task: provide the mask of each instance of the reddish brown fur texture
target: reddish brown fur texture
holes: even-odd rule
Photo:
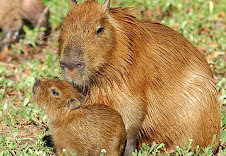
[[[177,145],[183,145],[187,143],[189,139],[193,139],[192,147],[199,145],[205,148],[208,144],[217,146],[219,142],[220,122],[220,110],[217,101],[217,93],[210,68],[206,60],[197,49],[182,36],[172,29],[160,24],[145,20],[139,20],[132,16],[127,8],[112,8],[109,10],[104,6],[93,0],[79,4],[73,5],[67,16],[64,20],[60,39],[59,56],[63,74],[68,81],[72,81],[83,89],[87,90],[86,105],[92,105],[98,103],[103,103],[117,110],[121,115],[125,124],[127,132],[127,140],[126,155],[131,155],[131,149],[133,149],[139,132],[140,140],[145,141],[151,144],[154,140],[159,143],[164,143],[169,151],[173,151]],[[84,62],[83,68],[74,65],[73,62]],[[104,27],[104,32],[97,33],[100,27]],[[212,141],[215,134],[216,140]]]
[[[44,109],[47,114],[49,120],[49,124],[50,130],[56,150],[58,155],[61,155],[63,149],[66,149],[66,153],[69,154],[75,153],[79,156],[88,156],[92,155],[96,156],[99,155],[102,149],[106,149],[106,156],[120,156],[123,152],[126,139],[126,132],[124,124],[122,119],[119,113],[113,109],[105,105],[101,105],[83,106],[79,104],[82,102],[83,97],[72,85],[67,82],[58,80],[41,80],[33,87],[34,96],[38,104]],[[51,90],[54,90],[54,94],[58,93],[58,96],[54,96]]]
[[[23,24],[23,19],[27,19],[32,22],[33,25],[39,27],[47,27],[47,29],[51,29],[48,26],[48,10],[44,11],[45,7],[42,1],[43,0],[0,0],[0,27],[3,31],[3,37],[1,43],[2,44],[8,44],[6,43],[11,41],[10,40],[15,39],[19,32]]]

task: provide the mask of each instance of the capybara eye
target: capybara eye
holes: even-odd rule
[[[55,96],[59,96],[59,94],[56,90],[52,89],[51,88],[51,93]]]
[[[99,34],[103,32],[104,31],[104,27],[100,27],[97,31],[96,33]]]

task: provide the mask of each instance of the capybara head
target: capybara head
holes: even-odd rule
[[[82,94],[78,92],[76,88],[75,88],[69,83],[65,81],[58,80],[54,79],[56,80],[37,80],[34,85],[33,88],[33,92],[34,98],[36,101],[40,106],[42,108],[46,111],[51,110],[56,110],[60,109],[60,110],[64,109],[66,111],[77,108],[80,106],[80,103],[83,103],[85,98]]]
[[[82,3],[77,4],[76,0],[71,0],[71,9],[66,17],[63,22],[61,35],[59,41],[59,47],[60,65],[62,69],[63,73],[67,80],[72,81],[78,85],[82,85],[92,78],[92,76],[95,76],[95,73],[100,70],[111,56],[111,53],[114,48],[115,40],[113,36],[114,30],[113,26],[110,23],[109,12],[110,6],[110,0],[106,0],[103,5],[94,0],[89,0]]]

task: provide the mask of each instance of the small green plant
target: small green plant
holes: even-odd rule
[[[65,17],[69,9],[69,1],[67,0],[44,0],[44,2],[49,9],[51,13],[50,16],[49,23],[50,23],[53,30],[54,30],[58,27],[59,27],[62,21],[63,17]]]
[[[101,156],[106,156],[107,152],[105,149],[102,149],[100,155]]]
[[[43,32],[44,35],[44,31],[47,29],[42,27],[40,28],[36,28],[32,29],[25,25],[23,26],[23,30],[25,33],[24,38],[19,39],[19,42],[15,44],[11,44],[12,51],[17,55],[23,54],[24,52],[24,46],[26,45],[30,45],[36,49],[37,48],[37,44],[39,37]]]
[[[35,48],[37,48],[37,44],[36,43],[39,38],[39,34],[43,33],[43,35],[45,30],[46,32],[46,28],[43,28],[45,27],[31,29],[25,25],[24,27],[23,25],[23,29],[25,33],[24,43],[26,44],[30,44],[31,45]]]
[[[134,156],[145,156],[156,155],[160,155],[164,150],[166,153],[165,145],[163,144],[158,144],[155,142],[153,142],[151,148],[150,146],[145,144],[146,143],[143,143],[141,148],[138,152],[138,150],[134,150],[136,151],[131,154]],[[168,153],[164,154],[164,155],[168,155],[166,154]]]
[[[19,42],[16,44],[11,44],[12,51],[17,55],[22,54],[24,51],[23,47],[24,43],[24,40],[23,39],[19,39]]]

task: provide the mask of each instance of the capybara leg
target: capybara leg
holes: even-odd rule
[[[4,48],[8,48],[11,43],[15,41],[19,33],[19,30],[15,31],[11,31],[3,32],[2,38],[0,40],[0,53]]]
[[[3,30],[3,34],[1,39],[0,40],[0,51],[4,48],[9,46],[10,44],[16,40],[23,23],[22,19],[18,18],[14,17],[16,18],[12,18],[8,23],[9,24],[4,25]]]
[[[139,100],[133,101],[133,103],[129,103],[126,105],[135,106],[134,104],[136,104],[136,107],[127,107],[126,112],[125,110],[123,111],[119,110],[120,113],[123,119],[125,125],[127,136],[127,144],[126,144],[124,156],[131,156],[133,151],[136,149],[137,140],[139,135],[139,130],[141,127],[145,117],[145,112],[146,112],[143,101]]]
[[[50,135],[45,135],[42,140],[44,141],[47,147],[55,147],[53,141],[52,136]]]
[[[133,151],[136,149],[136,139],[131,139],[127,141],[127,144],[125,150],[124,156],[131,156]]]
[[[127,133],[127,142],[126,144],[124,156],[131,156],[134,151],[136,148],[136,144],[137,142],[139,129],[135,130],[129,131]]]

